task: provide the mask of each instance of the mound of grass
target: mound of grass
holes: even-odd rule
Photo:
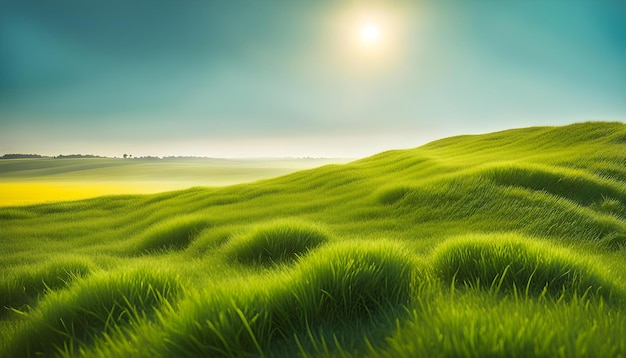
[[[221,226],[217,227],[213,227],[209,230],[202,231],[194,240],[187,249],[190,254],[199,257],[203,257],[204,255],[212,250],[220,247],[228,242],[233,232],[239,230],[239,227],[234,228],[229,226]]]
[[[151,226],[137,238],[133,240],[131,244],[132,248],[129,251],[136,253],[149,253],[158,251],[177,250],[182,250],[188,247],[199,233],[210,226],[206,217],[195,215],[189,216],[182,216],[159,222]]]
[[[87,259],[71,257],[66,258],[60,257],[48,263],[31,267],[25,267],[17,271],[12,272],[0,281],[0,317],[9,313],[10,309],[23,310],[27,308],[27,305],[33,306],[41,296],[53,290],[64,288],[68,286],[77,279],[88,276],[93,270],[93,265]]]
[[[111,274],[95,274],[69,289],[46,297],[34,311],[26,316],[26,324],[15,335],[6,352],[0,352],[2,356],[11,357],[33,356],[43,354],[47,355],[60,352],[73,356],[78,348],[87,346],[96,338],[112,332],[127,323],[147,318],[166,301],[172,301],[179,293],[181,288],[176,277],[168,273],[145,269],[134,269],[123,273]]]
[[[239,283],[190,295],[178,305],[179,311],[163,317],[167,333],[167,350],[176,356],[218,356],[231,357],[264,355],[268,352],[286,346],[298,346],[292,341],[296,336],[307,337],[314,330],[324,327],[335,334],[343,329],[377,323],[388,310],[398,310],[411,302],[417,286],[414,281],[429,281],[429,276],[406,251],[404,246],[382,240],[375,242],[346,242],[329,245],[314,251],[302,259],[289,274],[274,273],[271,277],[260,278],[254,284]]]
[[[614,357],[621,357],[626,350],[624,312],[610,306],[578,297],[557,302],[547,297],[536,299],[522,299],[477,290],[463,295],[442,291],[419,307],[410,311],[409,315],[386,340],[386,345],[382,347],[373,347],[361,356],[411,358],[416,357]]]
[[[454,285],[460,284],[466,287],[494,290],[505,293],[518,293],[524,295],[546,295],[556,297],[567,297],[589,295],[598,295],[610,300],[616,292],[613,283],[606,280],[599,269],[590,262],[565,249],[555,247],[547,243],[512,234],[501,235],[467,236],[450,239],[437,247],[432,259],[434,270],[444,281]]]
[[[423,271],[417,271],[416,261],[406,253],[406,248],[384,240],[373,242],[345,242],[319,249],[302,261],[298,268],[297,276],[290,289],[302,309],[300,313],[305,321],[335,324],[351,322],[370,317],[375,313],[404,304],[408,304],[413,294],[414,278],[419,281],[428,280],[428,275]]]
[[[289,219],[291,220],[280,220],[262,224],[256,226],[246,234],[232,238],[225,248],[228,256],[242,263],[268,265],[284,263],[292,261],[305,254],[310,250],[329,241],[330,237],[327,231],[318,225],[300,220]]]
[[[517,166],[501,166],[490,169],[487,174],[499,185],[516,186],[533,190],[544,191],[570,200],[582,206],[592,206],[604,212],[620,215],[626,215],[626,208],[623,204],[626,200],[626,194],[618,187],[609,181],[562,168],[558,169],[550,169],[539,166]]]
[[[395,186],[387,188],[382,189],[376,194],[376,198],[379,203],[384,204],[390,205],[395,203],[405,197],[409,193],[416,189],[412,187],[407,185],[403,185],[401,186]]]
[[[190,293],[178,306],[179,310],[163,317],[162,324],[165,329],[164,350],[170,352],[172,356],[191,356],[229,357],[261,355],[278,333],[271,331],[272,321],[269,315],[269,298],[262,288],[243,284],[236,284],[232,286],[214,287],[197,292]],[[260,280],[264,285],[276,286],[265,280]]]

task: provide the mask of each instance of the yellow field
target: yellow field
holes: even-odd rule
[[[182,189],[189,187],[188,185],[181,183],[156,183],[145,182],[141,183],[123,182],[118,183],[112,182],[0,182],[0,206],[24,205],[56,201],[71,200],[77,200],[106,195],[125,194],[143,194],[154,193],[171,190]]]
[[[287,174],[300,170],[307,169],[329,164],[346,163],[348,159],[305,159],[289,158],[267,159],[205,159],[129,160],[109,158],[28,158],[22,159],[0,160],[0,206],[21,205],[55,201],[83,199],[106,195],[129,194],[145,194],[184,189],[196,186],[223,186],[255,181]]]

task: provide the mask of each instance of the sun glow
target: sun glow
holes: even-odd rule
[[[331,58],[343,75],[355,75],[361,78],[388,74],[401,66],[403,59],[409,48],[410,44],[407,40],[407,35],[408,22],[406,16],[409,8],[399,3],[393,2],[378,2],[365,4],[354,2],[341,8],[328,19],[332,33],[328,38],[332,40],[329,44],[333,45]],[[412,27],[416,26],[411,21]]]
[[[373,45],[379,42],[381,38],[381,34],[379,26],[375,24],[366,24],[361,28],[360,32],[360,36],[361,42],[367,45]]]

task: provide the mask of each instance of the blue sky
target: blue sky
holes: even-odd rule
[[[141,155],[196,155],[222,157],[302,156],[362,157],[387,149],[414,147],[441,137],[537,125],[558,125],[591,120],[626,121],[626,1],[370,1],[208,0],[110,2],[6,0],[0,4],[0,153],[60,154],[83,153],[116,156],[126,153]],[[380,40],[370,47],[359,40],[359,31],[365,23],[373,23],[380,29]]]

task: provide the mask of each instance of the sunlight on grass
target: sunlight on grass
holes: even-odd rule
[[[328,241],[330,236],[323,228],[315,224],[291,219],[272,222],[257,226],[244,235],[232,238],[227,247],[228,255],[241,262],[253,264],[277,264],[295,260],[300,256],[304,255],[310,250]]]
[[[0,208],[0,356],[121,357],[292,357],[361,357],[426,357],[541,356],[614,357],[626,355],[626,176],[625,125],[620,123],[584,123],[563,127],[526,128],[482,135],[446,138],[415,149],[389,151],[343,165],[330,165],[256,182],[223,187],[200,187],[148,195],[112,196]],[[44,197],[47,183],[31,183],[33,196],[39,184]]]
[[[525,297],[532,295],[547,295],[561,297],[572,295],[598,295],[606,299],[624,300],[626,296],[608,279],[604,277],[600,268],[589,260],[585,260],[574,252],[537,240],[512,234],[494,234],[479,236],[466,236],[450,239],[439,246],[433,255],[433,264],[436,272],[450,285],[459,285],[464,287],[490,289],[498,292],[519,294]]]

